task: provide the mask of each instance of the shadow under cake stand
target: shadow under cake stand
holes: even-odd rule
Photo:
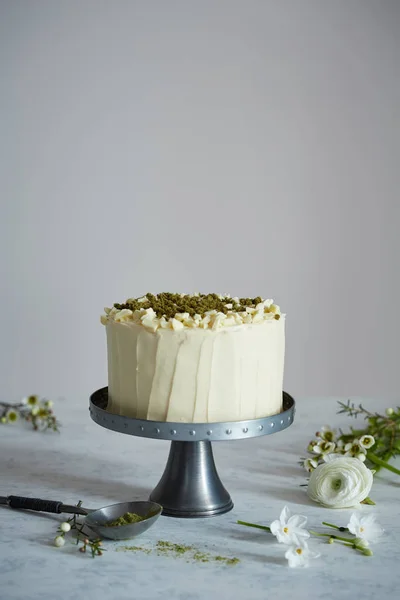
[[[170,440],[171,444],[168,460],[162,477],[150,496],[150,500],[163,505],[163,515],[188,518],[207,517],[225,513],[233,508],[233,501],[219,478],[214,461],[211,442],[243,439],[272,434],[284,430],[292,424],[295,412],[295,401],[289,394],[283,391],[283,412],[272,416],[247,421],[203,423],[180,423],[151,421],[118,415],[107,411],[108,397],[108,387],[96,391],[90,396],[90,416],[98,425],[117,432],[147,438]]]

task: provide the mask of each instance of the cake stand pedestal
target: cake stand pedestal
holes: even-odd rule
[[[163,515],[178,517],[209,517],[227,512],[233,508],[233,502],[218,475],[214,461],[211,442],[243,439],[272,434],[284,430],[292,424],[295,411],[295,402],[289,394],[283,391],[283,411],[277,415],[251,420],[221,423],[186,423],[158,422],[117,415],[107,411],[108,387],[95,391],[91,396],[89,409],[91,417],[96,423],[106,428],[118,432],[148,438],[171,440],[171,445],[168,460],[162,477],[150,496],[150,500],[163,505]]]

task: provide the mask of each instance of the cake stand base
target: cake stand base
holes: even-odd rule
[[[233,508],[233,502],[218,475],[214,461],[211,442],[245,439],[264,436],[282,431],[292,424],[295,411],[295,400],[287,393],[283,392],[282,412],[266,417],[244,421],[204,423],[193,423],[157,422],[114,414],[107,410],[108,400],[108,388],[102,388],[91,395],[89,408],[91,417],[98,425],[114,431],[145,438],[171,440],[171,445],[168,460],[162,477],[150,496],[150,500],[163,505],[163,515],[188,518],[207,517],[225,513]]]
[[[228,492],[224,487],[218,475],[214,461],[211,442],[207,441],[188,442],[182,441],[172,441],[166,467],[160,481],[150,496],[151,500],[164,506],[162,514],[168,516],[193,518],[213,516],[230,511],[233,507],[233,503]]]

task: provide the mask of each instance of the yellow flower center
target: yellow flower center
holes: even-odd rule
[[[301,555],[303,551],[302,550],[301,548],[296,548],[296,553],[299,555]]]
[[[289,530],[288,527],[284,527],[283,531],[286,535],[287,534]]]
[[[360,532],[364,532],[364,527],[360,527]]]

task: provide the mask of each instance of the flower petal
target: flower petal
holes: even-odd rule
[[[352,535],[357,535],[357,533],[359,525],[359,521],[358,516],[354,513],[351,514],[350,520],[347,526],[348,529],[350,533],[354,534]]]
[[[286,525],[286,524],[289,519],[291,515],[291,513],[290,509],[286,506],[285,505],[281,512],[280,517],[280,521],[282,525]]]
[[[270,525],[270,529],[272,534],[276,536],[278,532],[279,532],[281,527],[281,522],[278,520],[274,520]]]
[[[288,525],[293,528],[302,528],[306,525],[307,519],[305,516],[299,515],[294,515],[290,517],[288,521]]]

